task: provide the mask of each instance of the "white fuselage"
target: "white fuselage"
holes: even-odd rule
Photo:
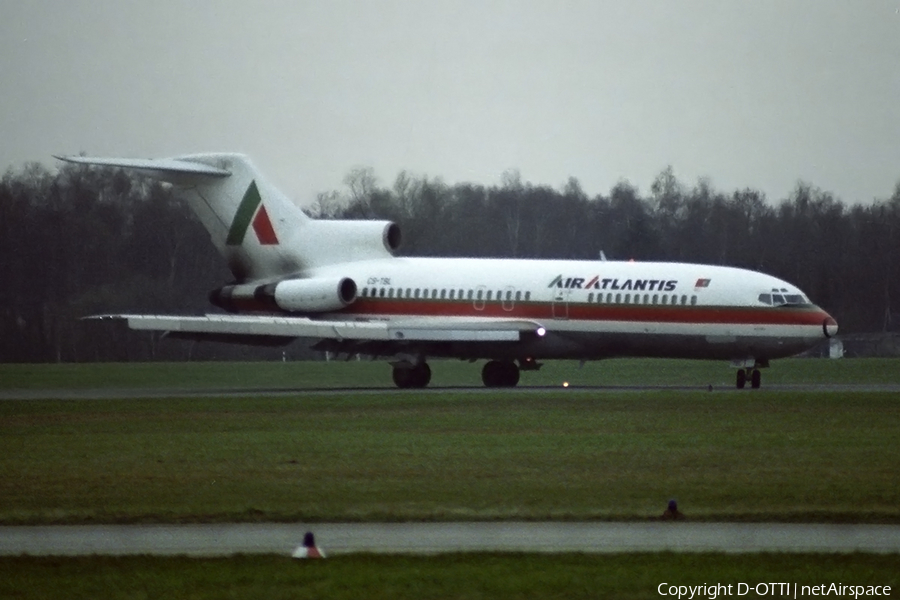
[[[358,299],[344,309],[319,318],[400,320],[477,322],[498,319],[535,321],[547,334],[509,351],[519,357],[597,358],[632,355],[711,358],[738,360],[779,358],[801,352],[836,332],[836,325],[829,315],[809,302],[798,288],[780,279],[752,271],[728,267],[677,263],[449,258],[392,258],[328,266],[307,273],[311,277],[351,277],[358,285]],[[480,357],[505,356],[502,346],[469,350],[458,344],[450,348],[433,347],[429,353]],[[803,300],[779,307],[760,301],[760,295],[773,293]]]

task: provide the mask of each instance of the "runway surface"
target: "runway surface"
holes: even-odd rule
[[[712,391],[722,393],[754,394],[754,390],[739,390],[729,386],[721,386],[710,389],[706,386],[631,385],[627,386],[562,387],[558,386],[524,386],[513,388],[457,387],[434,387],[412,390],[398,390],[392,387],[364,388],[356,387],[344,388],[138,388],[32,389],[0,389],[0,400],[75,400],[98,399],[153,399],[189,397],[203,398],[226,397],[272,397],[302,395],[381,394],[386,392],[418,394],[456,392],[477,394],[482,393],[531,393],[592,391],[600,393],[607,392],[640,392],[652,390],[691,391]],[[883,392],[900,393],[900,384],[775,384],[764,386],[761,391],[811,391],[835,393],[862,392]]]
[[[596,553],[669,551],[682,552],[714,551],[731,553],[782,552],[844,553],[849,552],[900,553],[900,525],[850,525],[656,522],[648,523],[544,522],[458,522],[453,523],[239,524],[183,525],[14,526],[0,527],[0,555],[132,555],[137,554],[211,556],[259,553],[289,555],[300,544],[306,531],[313,531],[319,546],[329,555],[352,553],[419,554],[496,551],[511,552],[575,552]]]

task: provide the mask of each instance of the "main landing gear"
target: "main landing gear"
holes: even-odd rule
[[[482,379],[485,387],[515,387],[519,382],[521,370],[532,371],[538,370],[542,365],[531,358],[519,359],[519,365],[510,360],[490,360],[484,366],[482,372]],[[431,370],[428,364],[422,359],[416,365],[411,358],[393,364],[392,378],[397,387],[403,389],[426,387],[430,381],[431,375]]]
[[[744,389],[748,379],[750,380],[751,388],[754,389],[758,389],[761,384],[761,374],[758,368],[747,368],[745,369],[738,369],[736,376],[736,385],[737,389]]]
[[[506,361],[490,360],[484,366],[482,372],[482,378],[483,382],[486,387],[514,387],[519,383],[520,372],[519,368],[514,362]]]
[[[407,364],[409,363],[394,365],[392,374],[393,380],[397,387],[402,389],[411,388],[423,388],[427,386],[430,381],[431,375],[431,369],[427,363],[422,362],[415,365]]]

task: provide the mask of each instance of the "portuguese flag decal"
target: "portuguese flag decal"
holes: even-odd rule
[[[227,245],[241,245],[248,229],[251,225],[261,245],[278,245],[278,240],[271,221],[263,203],[254,179],[249,185],[237,210],[229,231],[226,242]]]

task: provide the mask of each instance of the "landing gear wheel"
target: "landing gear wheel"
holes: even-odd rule
[[[497,366],[500,364],[495,361],[489,361],[484,366],[482,370],[482,381],[486,387],[496,387],[498,384]]]
[[[751,374],[751,389],[759,389],[761,384],[761,374],[758,369],[754,369]]]
[[[395,384],[399,388],[404,389],[412,387],[413,375],[413,369],[408,367],[394,367],[392,371],[392,378]]]
[[[413,368],[414,376],[414,387],[423,388],[429,384],[431,376],[431,370],[428,364],[423,362]]]
[[[392,376],[394,382],[397,387],[402,389],[413,388],[423,388],[427,386],[430,381],[431,375],[431,370],[428,364],[424,362],[414,366],[394,366]]]
[[[746,382],[746,373],[743,369],[737,370],[736,381],[736,385],[737,389],[744,389]]]
[[[483,384],[487,387],[514,387],[518,384],[520,374],[518,366],[514,362],[492,360],[486,363],[483,368],[482,375]]]

